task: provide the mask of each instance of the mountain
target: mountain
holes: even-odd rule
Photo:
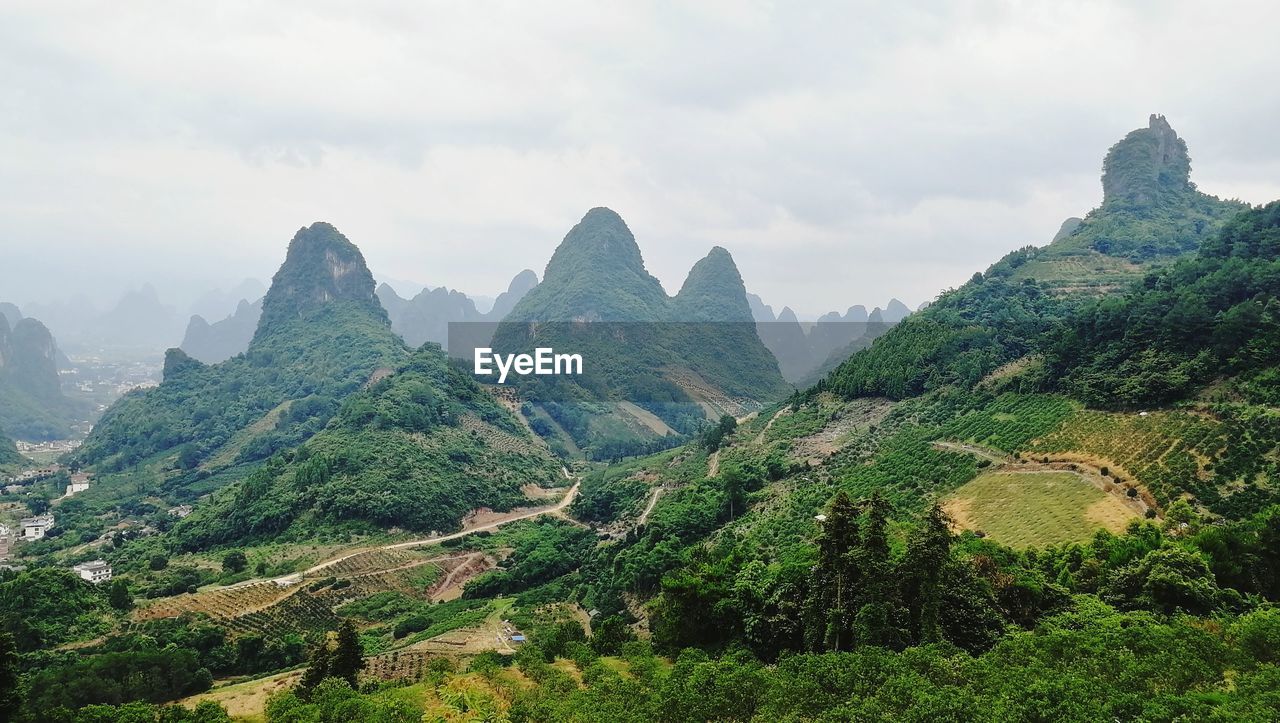
[[[262,298],[252,303],[242,298],[232,316],[210,324],[200,315],[192,316],[179,348],[192,357],[206,363],[215,363],[223,361],[247,350],[257,327],[262,311]]]
[[[507,316],[520,300],[539,284],[538,276],[533,270],[525,269],[516,275],[509,284],[508,289],[497,296],[492,307],[485,315],[486,319],[493,321],[500,321]]]
[[[1153,267],[1159,267],[1196,250],[1229,217],[1245,208],[1243,203],[1222,200],[1199,191],[1190,178],[1190,156],[1185,142],[1163,116],[1152,114],[1147,127],[1134,130],[1110,148],[1103,161],[1103,203],[1083,218],[1067,218],[1049,246],[1036,250],[1011,277],[1014,281],[1034,278],[1053,294],[1100,294],[1120,289]]]
[[[80,405],[63,396],[58,371],[58,361],[61,355],[51,333],[40,321],[30,317],[21,319],[11,329],[6,317],[0,315],[0,427],[20,438],[31,439],[51,439],[68,437],[72,423],[81,418],[85,412]]]
[[[422,291],[410,300],[403,299],[386,283],[377,288],[377,295],[387,310],[393,329],[400,334],[408,345],[415,348],[429,341],[448,347],[448,325],[452,322],[477,322],[483,319],[472,301],[463,293],[442,287]]]
[[[855,352],[869,345],[871,340],[910,313],[909,308],[895,298],[890,301],[887,309],[876,308],[870,315],[863,305],[851,306],[843,315],[835,311],[828,312],[809,324],[801,324],[792,310],[787,306],[775,319],[772,309],[757,296],[748,294],[748,299],[760,339],[778,361],[780,371],[785,381],[802,386],[810,386]]]
[[[1220,230],[1227,219],[1245,208],[1243,204],[1219,200],[1198,191],[1190,181],[1186,146],[1162,116],[1151,116],[1148,127],[1135,130],[1110,149],[1104,162],[1104,201],[1068,233],[1042,248],[1028,247],[1012,252],[958,289],[944,293],[927,308],[906,318],[869,348],[847,359],[823,383],[846,394],[903,398],[954,383],[971,386],[1000,367],[1032,352],[1035,340],[1076,307],[1097,296],[1121,291],[1150,271],[1164,267],[1191,253]]]
[[[763,323],[774,322],[777,318],[774,313],[772,307],[764,303],[760,296],[748,292],[747,299],[752,311],[753,317],[757,322]]]
[[[18,306],[8,302],[0,302],[0,316],[6,320],[11,330],[18,322],[22,320],[23,316]]]
[[[162,303],[154,287],[145,283],[142,287],[126,292],[111,310],[96,317],[84,328],[82,335],[86,341],[113,346],[145,347],[163,349],[173,344],[183,332],[182,322],[175,309]]]
[[[722,247],[716,246],[703,258],[694,264],[678,294],[672,299],[670,317],[683,322],[698,321],[725,322],[753,322],[754,318],[740,274],[729,252]]]
[[[534,427],[555,437],[567,437],[594,456],[608,457],[669,444],[697,428],[708,415],[740,414],[764,401],[784,397],[790,390],[780,375],[776,361],[759,339],[743,282],[729,252],[717,246],[693,266],[678,295],[669,298],[656,278],[648,273],[635,237],[620,216],[608,208],[594,208],[570,230],[549,261],[542,282],[528,292],[497,327],[492,346],[501,354],[541,347],[578,352],[584,359],[581,377],[529,377],[519,381],[522,393],[550,418],[539,418]]]
[[[629,228],[616,212],[603,207],[591,209],[569,232],[553,254],[545,270],[542,283],[528,292],[506,317],[507,321],[525,322],[580,321],[661,321],[667,318],[668,298],[659,281],[647,272],[638,246]]]
[[[515,276],[504,293],[499,295],[489,312],[483,313],[478,310],[473,300],[461,292],[442,287],[422,290],[411,299],[404,299],[387,283],[380,284],[376,292],[391,319],[392,329],[402,336],[408,345],[415,348],[428,341],[436,343],[447,349],[449,340],[449,324],[455,322],[496,322],[501,320],[529,290],[538,285],[537,274],[526,269]]]
[[[261,318],[245,354],[208,366],[173,348],[166,356],[163,382],[157,388],[129,393],[108,409],[75,456],[77,462],[109,472],[145,464],[148,469],[174,471],[166,483],[176,489],[206,489],[235,478],[238,465],[252,464],[308,438],[324,426],[343,400],[383,370],[396,368],[409,354],[390,328],[387,317],[374,294],[374,281],[359,250],[330,224],[318,222],[297,232],[264,300]]]
[[[528,484],[551,486],[564,483],[559,464],[516,418],[478,385],[469,373],[449,363],[441,351],[428,347],[419,350],[394,373],[352,395],[326,427],[305,443],[197,506],[195,512],[173,532],[182,548],[201,549],[217,544],[253,541],[311,540],[320,526],[359,525],[366,529],[402,528],[422,533],[455,529],[467,513],[479,506],[502,510],[531,503],[521,489]]]
[[[261,299],[268,289],[258,279],[245,279],[228,290],[216,289],[205,292],[192,303],[189,312],[190,316],[199,316],[205,319],[224,319],[230,311],[237,308],[242,301]]]

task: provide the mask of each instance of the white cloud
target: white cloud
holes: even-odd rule
[[[1099,198],[1097,175],[1105,149],[1153,112],[1164,112],[1189,143],[1202,189],[1259,203],[1280,194],[1280,138],[1273,129],[1280,98],[1273,76],[1280,54],[1271,36],[1280,14],[1275,4],[954,2],[931,5],[867,3],[211,3],[51,4],[30,2],[0,8],[0,241],[10,262],[0,269],[0,297],[23,301],[55,293],[57,278],[91,289],[168,279],[174,289],[270,274],[295,228],[320,218],[332,221],[363,249],[375,270],[492,295],[523,267],[541,270],[557,242],[588,207],[608,204],[629,220],[651,268],[671,291],[713,243],[732,250],[750,287],[779,309],[785,303],[812,312],[902,298],[913,306],[962,281],[1014,247],[1047,241],[1065,216],[1084,214]]]

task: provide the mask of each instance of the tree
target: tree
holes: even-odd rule
[[[878,489],[866,503],[866,512],[857,549],[852,553],[858,576],[862,582],[856,598],[855,632],[857,644],[896,648],[903,642],[900,623],[902,611],[897,599],[887,534],[887,528],[890,505]]]
[[[619,653],[625,643],[636,640],[636,635],[621,616],[614,615],[605,618],[593,627],[590,643],[593,649],[601,655],[615,655]]]
[[[22,701],[20,697],[18,687],[19,679],[17,650],[13,637],[7,632],[0,629],[0,720],[11,720],[15,718]]]
[[[128,587],[127,582],[123,579],[117,578],[113,579],[108,591],[108,602],[113,609],[123,612],[132,609],[134,604],[132,595]]]
[[[818,539],[819,559],[814,571],[813,585],[807,612],[806,641],[812,649],[839,650],[851,649],[853,642],[852,619],[848,609],[853,597],[853,590],[857,583],[857,571],[850,553],[858,546],[859,526],[856,507],[846,493],[840,491],[832,498],[819,522],[821,529]]]
[[[336,646],[329,663],[329,675],[347,681],[353,688],[357,687],[357,675],[365,666],[362,644],[354,624],[350,619],[345,619],[338,629]]]
[[[222,566],[225,572],[233,574],[241,572],[247,568],[247,560],[245,555],[242,551],[234,550],[229,552],[223,557]]]
[[[726,463],[720,471],[720,476],[723,483],[729,518],[733,519],[746,508],[746,487],[748,482],[747,475],[740,465],[732,463]]]
[[[149,566],[151,570],[156,571],[164,570],[168,567],[169,561],[165,555],[157,553],[153,555],[149,558]]]
[[[721,447],[726,437],[736,432],[737,422],[733,416],[725,414],[721,417],[717,424],[709,426],[702,434],[701,443],[708,451],[714,452]]]
[[[313,651],[307,666],[299,682],[300,697],[305,698],[330,674],[331,662],[331,655],[327,640],[322,640]]]
[[[915,599],[919,606],[918,624],[919,640],[925,643],[941,641],[940,612],[942,593],[942,577],[945,566],[950,560],[950,550],[952,541],[951,520],[939,502],[935,502],[930,508],[916,533],[908,540],[906,555],[903,561],[903,578],[909,580],[914,587]]]

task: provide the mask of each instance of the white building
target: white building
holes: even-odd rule
[[[48,530],[54,526],[55,523],[53,514],[45,514],[27,518],[22,518],[20,522],[22,529],[22,539],[30,541],[42,539],[46,534]]]
[[[184,504],[168,509],[168,514],[175,517],[184,518],[191,514],[193,508],[189,505]]]
[[[73,481],[66,486],[65,497],[70,497],[79,492],[86,491],[89,487],[89,483],[86,481],[79,482]]]
[[[81,578],[95,584],[112,579],[112,568],[103,560],[95,560],[93,561],[79,564],[74,566],[73,570],[78,573]]]

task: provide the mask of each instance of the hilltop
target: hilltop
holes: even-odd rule
[[[634,235],[620,216],[608,208],[594,208],[570,230],[549,261],[542,281],[519,301],[495,331],[493,345],[497,351],[524,351],[537,347],[573,349],[586,359],[583,377],[522,380],[521,393],[530,404],[535,428],[564,453],[579,447],[595,458],[610,458],[669,446],[698,429],[710,415],[740,414],[789,392],[775,360],[758,336],[742,278],[729,252],[717,246],[693,266],[679,293],[669,298],[657,279],[648,273]]]
[[[358,249],[329,224],[316,223],[297,232],[263,302],[263,312],[246,353],[217,364],[204,364],[175,348],[166,355],[163,382],[157,388],[130,393],[110,407],[75,456],[76,462],[110,472],[145,464],[173,487],[208,488],[216,485],[219,473],[241,464],[257,462],[310,436],[324,426],[343,398],[367,383],[378,369],[396,367],[409,353],[390,329],[386,314],[374,296],[373,280]]]

